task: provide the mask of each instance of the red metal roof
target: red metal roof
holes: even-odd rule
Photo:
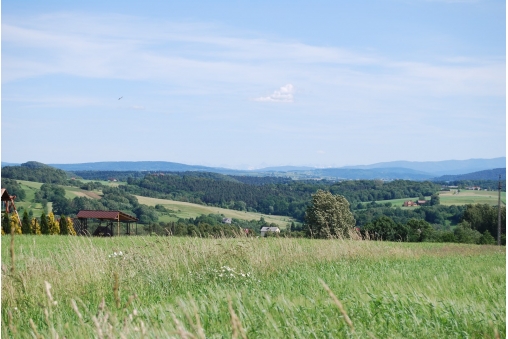
[[[120,211],[110,211],[90,210],[80,210],[77,215],[77,218],[90,218],[120,221],[138,221],[137,218],[129,215]]]

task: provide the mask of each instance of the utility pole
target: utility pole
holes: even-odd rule
[[[499,175],[498,192],[498,214],[497,241],[497,245],[500,246],[501,244],[501,175]]]

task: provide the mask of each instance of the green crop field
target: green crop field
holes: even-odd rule
[[[506,247],[451,244],[373,242],[369,241],[262,238],[212,239],[167,237],[132,237],[92,238],[61,236],[15,236],[11,244],[11,236],[2,236],[2,325],[2,338],[300,338],[504,338],[506,334]]]
[[[482,191],[462,190],[458,193],[456,189],[450,191],[443,191],[439,192],[440,204],[445,205],[455,205],[478,204],[498,205],[498,191]],[[406,209],[416,208],[414,207],[403,207],[403,203],[406,201],[414,201],[418,200],[418,197],[411,197],[413,198],[408,198],[385,200],[379,200],[375,202],[380,204],[391,203],[393,207],[400,207]],[[506,205],[506,192],[501,192],[501,204]],[[430,196],[426,196],[426,200],[430,200]],[[367,205],[369,203],[363,203],[363,205]]]
[[[498,203],[498,191],[483,191],[461,190],[458,193],[457,190],[450,190],[452,191],[440,192],[440,203],[444,205],[457,205],[474,204],[478,203],[480,204],[497,205]],[[501,199],[502,205],[506,205],[506,192],[501,192]]]

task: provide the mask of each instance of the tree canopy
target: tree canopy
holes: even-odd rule
[[[309,232],[312,237],[320,238],[347,237],[349,233],[354,227],[356,223],[354,217],[349,208],[349,203],[342,195],[334,195],[329,192],[318,190],[312,197],[311,205],[306,210],[305,219]]]

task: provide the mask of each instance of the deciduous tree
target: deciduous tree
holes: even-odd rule
[[[305,220],[307,224],[309,236],[317,238],[347,237],[355,225],[355,219],[349,208],[349,203],[342,195],[334,195],[329,192],[318,190],[312,197],[311,205],[307,209],[305,216]]]

